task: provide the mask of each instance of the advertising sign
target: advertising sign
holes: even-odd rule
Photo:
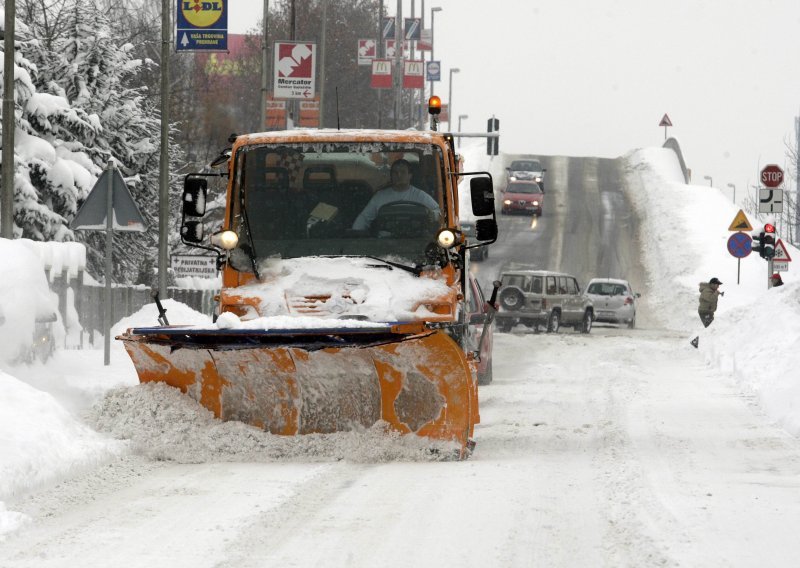
[[[176,51],[227,51],[227,4],[228,0],[177,0],[176,19]]]
[[[304,100],[299,102],[298,126],[302,127],[319,128],[320,124],[320,101],[318,96],[311,100]]]
[[[405,39],[410,40],[419,40],[421,35],[421,18],[404,18],[404,35]]]
[[[416,48],[421,51],[432,51],[432,33],[431,29],[423,29],[421,31],[419,40],[417,41]]]
[[[395,58],[396,53],[395,46],[396,42],[393,38],[385,41],[385,57],[389,59]],[[409,50],[409,42],[403,40],[403,54],[401,54],[401,57],[407,57]]]
[[[426,63],[427,77],[426,81],[441,81],[441,69],[439,61],[430,61]]]
[[[315,95],[316,44],[307,42],[275,42],[274,49],[274,97],[280,99],[313,99]]]
[[[378,89],[388,89],[392,88],[392,62],[387,59],[375,59],[372,64],[371,87]]]
[[[285,130],[287,125],[287,103],[283,100],[275,100],[268,98],[266,105],[266,123],[265,125],[268,130]]]
[[[383,39],[391,38],[395,36],[395,17],[391,16],[384,16],[382,23],[382,30],[381,35]]]
[[[423,61],[419,60],[404,60],[403,89],[420,89],[424,88]]]
[[[377,41],[370,39],[360,39],[358,42],[358,65],[371,65],[372,61],[377,57]]]

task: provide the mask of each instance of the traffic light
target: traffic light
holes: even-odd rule
[[[761,256],[770,261],[775,255],[775,226],[769,223],[764,225],[764,235],[762,239],[762,251]]]
[[[757,253],[760,257],[764,258],[763,250],[764,251],[763,245],[764,241],[765,234],[763,231],[757,234],[755,233],[751,233],[752,243],[751,248],[752,252]]]
[[[499,138],[495,137],[487,137],[487,155],[493,156],[498,155],[499,151]],[[493,118],[488,119],[487,128],[487,133],[499,132],[499,119],[493,117]]]

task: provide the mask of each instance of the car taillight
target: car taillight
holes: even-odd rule
[[[631,297],[626,297],[624,303],[625,305],[629,305],[633,303],[633,298]]]

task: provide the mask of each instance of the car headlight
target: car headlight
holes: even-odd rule
[[[509,181],[516,181],[517,179],[517,177],[513,175],[511,176],[509,176]]]
[[[534,178],[537,183],[542,181],[542,177],[541,176],[537,176]]]
[[[538,206],[539,204],[540,203],[536,200],[535,200],[531,203],[535,206]]]
[[[512,203],[512,201],[508,199],[505,199],[503,202],[504,205],[511,205]]]

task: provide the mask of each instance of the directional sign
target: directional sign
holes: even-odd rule
[[[777,164],[769,164],[762,169],[760,175],[761,183],[768,188],[774,188],[778,187],[783,183],[784,173],[782,169]]]
[[[313,99],[315,95],[315,80],[316,44],[307,42],[275,42],[274,51],[274,97],[278,99]]]
[[[781,239],[778,239],[774,250],[775,254],[772,260],[775,262],[789,262],[792,260],[784,244]]]
[[[737,232],[730,236],[727,243],[728,250],[731,255],[737,258],[743,258],[748,256],[752,251],[752,238],[747,233]]]
[[[177,0],[176,21],[176,51],[227,51],[227,35],[227,0]]]
[[[759,213],[781,213],[783,210],[783,189],[769,189],[759,188]]]
[[[729,227],[728,231],[752,231],[753,228],[746,216],[743,210],[740,209],[736,216]]]

